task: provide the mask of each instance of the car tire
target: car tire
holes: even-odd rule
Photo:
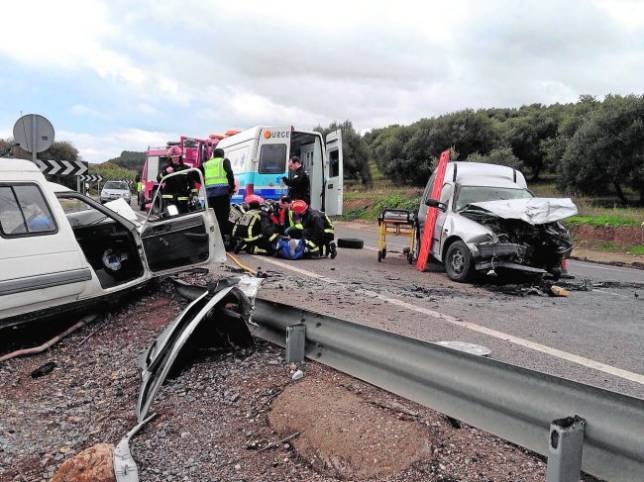
[[[337,247],[343,248],[358,249],[362,249],[364,246],[364,241],[360,239],[354,238],[339,238],[337,241]]]
[[[445,256],[444,263],[445,269],[449,278],[454,281],[461,282],[465,282],[471,280],[474,273],[472,255],[468,247],[464,242],[459,240],[452,243],[448,248]]]

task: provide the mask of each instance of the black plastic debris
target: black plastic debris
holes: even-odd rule
[[[57,365],[54,361],[50,361],[32,371],[30,375],[31,375],[32,378],[38,378],[48,374],[52,372]]]

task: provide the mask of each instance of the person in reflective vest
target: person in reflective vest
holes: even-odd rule
[[[141,181],[141,177],[140,175],[136,175],[135,179],[136,185],[135,183],[136,188],[137,198],[137,203],[140,207],[142,205],[141,198],[143,194],[142,195],[143,187],[143,182]]]
[[[228,220],[230,213],[230,199],[235,191],[235,187],[234,176],[230,162],[224,155],[224,150],[220,148],[213,149],[212,158],[202,164],[201,168],[205,179],[206,193],[209,207],[215,211],[216,216],[222,236],[226,238],[230,233],[230,228]]]
[[[192,177],[187,175],[174,176],[166,180],[161,187],[161,195],[163,202],[164,210],[168,205],[175,204],[179,213],[184,213],[188,211],[188,206],[190,198],[190,192],[192,188]],[[184,164],[181,153],[181,149],[177,146],[172,146],[168,154],[170,159],[170,163],[164,167],[157,177],[157,181],[170,174],[184,170],[189,169],[188,165]]]

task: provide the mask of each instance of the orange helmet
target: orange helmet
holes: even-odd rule
[[[246,196],[244,200],[246,204],[250,205],[255,204],[261,204],[265,201],[264,200],[261,196],[254,194],[250,194]]]
[[[181,148],[178,146],[172,146],[169,151],[168,154],[168,156],[172,158],[181,156]]]
[[[299,215],[301,215],[305,213],[308,209],[308,205],[305,201],[301,200],[294,200],[291,204],[291,208],[293,212]]]

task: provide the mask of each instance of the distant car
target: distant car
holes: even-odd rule
[[[524,176],[517,170],[507,166],[470,162],[450,162],[447,167],[439,199],[430,199],[435,176],[435,172],[430,178],[424,192],[418,215],[421,234],[429,205],[439,209],[433,237],[431,255],[443,264],[450,279],[463,282],[470,280],[477,274],[496,274],[498,270],[520,271],[537,275],[551,273],[556,279],[561,273],[561,262],[572,252],[572,241],[568,230],[557,221],[577,213],[575,206],[569,198],[537,198],[528,190]]]
[[[125,199],[128,204],[130,203],[131,199],[131,192],[128,185],[125,181],[107,181],[103,187],[100,193],[99,199],[101,203],[103,203],[121,198]]]

